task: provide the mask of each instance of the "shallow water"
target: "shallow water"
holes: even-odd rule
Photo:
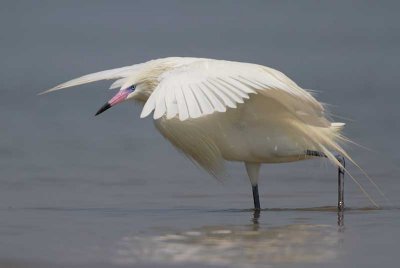
[[[246,267],[396,267],[399,261],[397,241],[400,241],[399,151],[398,72],[400,68],[398,3],[394,2],[331,2],[318,5],[314,2],[288,3],[279,2],[199,4],[182,2],[134,3],[121,1],[118,6],[109,1],[27,2],[3,1],[0,13],[1,44],[0,103],[0,267]],[[141,62],[149,59],[172,55],[212,57],[260,63],[282,70],[302,86],[319,91],[318,99],[334,105],[329,106],[339,121],[346,121],[345,135],[372,150],[347,145],[352,156],[380,186],[392,202],[385,201],[356,167],[348,165],[349,170],[382,207],[376,210],[347,175],[345,185],[346,212],[339,216],[335,208],[337,193],[336,170],[323,159],[288,164],[266,165],[261,170],[260,193],[262,210],[259,216],[253,214],[251,188],[241,163],[228,163],[229,178],[219,183],[197,168],[164,141],[154,128],[150,120],[139,120],[140,108],[134,105],[121,105],[94,119],[93,114],[113,93],[105,91],[110,82],[101,82],[74,90],[38,97],[37,93],[67,79],[89,72]]]
[[[100,267],[151,266],[214,267],[290,267],[294,265],[302,267],[317,266],[331,267],[339,265],[346,267],[358,266],[371,267],[378,265],[392,265],[395,257],[399,235],[396,231],[400,223],[398,209],[351,209],[339,216],[333,208],[287,209],[270,209],[261,211],[261,215],[256,215],[250,210],[206,210],[201,208],[165,209],[79,208],[44,207],[1,210],[2,218],[9,218],[2,225],[2,253],[6,257],[1,263],[13,263],[19,267],[35,265],[42,267],[62,267],[67,264],[72,267]],[[22,223],[16,224],[15,218],[23,219]]]

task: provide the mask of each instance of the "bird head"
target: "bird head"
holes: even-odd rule
[[[96,113],[96,116],[102,113],[112,107],[127,100],[135,100],[140,102],[145,103],[158,84],[160,75],[171,68],[174,65],[169,62],[163,62],[158,60],[154,60],[143,64],[137,64],[134,72],[130,72],[129,76],[128,76],[116,81],[110,88],[113,88],[121,86],[121,87],[118,93],[101,107]]]
[[[126,88],[121,88],[115,96],[113,97],[107,102],[96,112],[96,116],[102,113],[112,107],[129,99],[134,98],[136,94],[135,93],[136,85],[132,85]]]

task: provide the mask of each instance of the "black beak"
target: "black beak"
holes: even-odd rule
[[[108,102],[100,108],[96,113],[95,116],[96,116],[102,113],[112,107]]]

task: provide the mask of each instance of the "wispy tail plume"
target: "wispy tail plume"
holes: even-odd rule
[[[390,204],[393,204],[387,197],[381,189],[373,180],[350,156],[339,144],[338,142],[348,142],[349,140],[345,137],[340,134],[340,132],[343,128],[345,124],[343,123],[332,123],[330,128],[319,127],[293,122],[296,127],[302,132],[302,134],[309,138],[310,143],[310,147],[314,150],[322,152],[334,165],[341,167],[345,170],[348,175],[354,182],[366,197],[374,206],[378,208],[380,207],[376,201],[372,197],[358,180],[353,176],[349,172],[344,166],[340,163],[332,152],[337,152],[346,158],[358,168],[373,186],[382,197]]]

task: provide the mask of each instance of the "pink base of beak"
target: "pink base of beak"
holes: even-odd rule
[[[113,106],[124,101],[131,92],[130,90],[126,89],[122,90],[121,90],[109,101],[107,102],[112,106]]]
[[[127,97],[132,91],[128,89],[123,89],[125,90],[120,90],[114,97],[99,109],[95,115],[97,116],[110,108],[115,105],[124,101]]]

